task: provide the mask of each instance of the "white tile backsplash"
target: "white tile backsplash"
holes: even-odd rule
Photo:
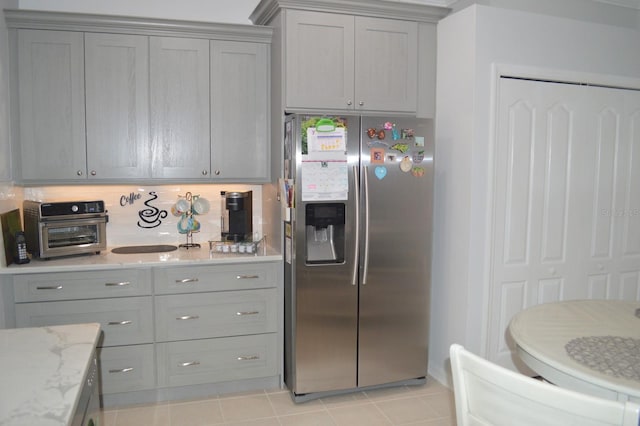
[[[107,226],[107,242],[110,247],[126,245],[161,244],[180,244],[186,242],[186,235],[178,233],[177,223],[180,218],[171,214],[171,207],[180,195],[184,196],[187,192],[207,199],[210,203],[210,211],[206,214],[195,217],[201,222],[201,230],[193,235],[193,242],[202,244],[210,240],[220,240],[220,216],[221,210],[220,191],[252,191],[253,219],[253,230],[262,236],[262,193],[260,185],[220,185],[187,184],[157,186],[135,185],[84,186],[53,186],[24,188],[24,199],[44,201],[104,200],[109,216],[109,222]],[[141,220],[140,212],[147,209],[146,222]],[[155,193],[155,197],[150,193]]]

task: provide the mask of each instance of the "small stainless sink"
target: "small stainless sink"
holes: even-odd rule
[[[157,253],[168,252],[176,250],[178,246],[170,245],[140,245],[138,246],[127,246],[117,247],[111,250],[112,253],[119,254],[132,254],[153,253]]]

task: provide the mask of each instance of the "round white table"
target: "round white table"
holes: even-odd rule
[[[518,313],[510,322],[509,330],[517,346],[518,354],[531,369],[550,382],[560,386],[603,398],[640,403],[640,302],[632,302],[608,300],[579,300],[536,305]]]

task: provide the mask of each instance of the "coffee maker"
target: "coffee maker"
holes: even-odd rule
[[[223,221],[223,228],[221,234],[223,240],[233,241],[238,242],[252,239],[252,190],[245,192],[225,192],[225,208],[227,211],[227,222]]]

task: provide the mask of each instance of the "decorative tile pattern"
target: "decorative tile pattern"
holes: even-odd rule
[[[570,357],[576,361],[592,369],[615,377],[638,381],[640,381],[640,339],[628,338],[616,336],[588,336],[574,339],[566,344],[565,348]]]

